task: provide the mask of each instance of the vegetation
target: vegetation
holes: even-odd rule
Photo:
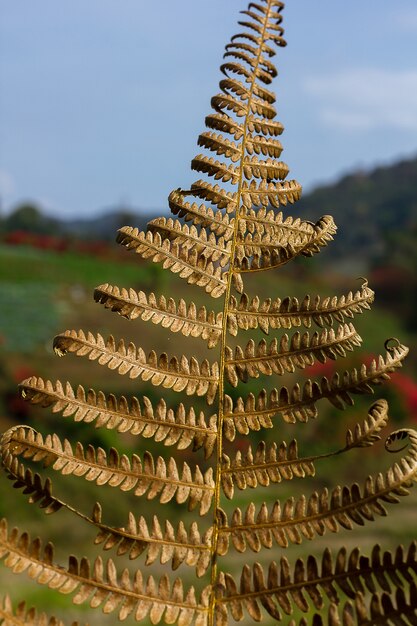
[[[312,624],[416,623],[416,545],[382,553],[377,544],[361,557],[354,535],[350,549],[339,547],[331,556],[329,534],[364,526],[387,513],[387,508],[408,494],[417,474],[417,432],[400,427],[384,439],[385,450],[399,455],[391,467],[378,446],[389,419],[387,401],[379,396],[364,414],[362,401],[354,404],[354,396],[367,395],[401,366],[408,349],[396,339],[387,340],[385,354],[358,362],[355,351],[362,339],[351,321],[370,308],[374,295],[366,281],[346,294],[326,296],[299,294],[300,285],[286,267],[320,252],[333,238],[336,225],[327,214],[315,223],[284,217],[280,211],[298,200],[302,189],[296,181],[285,181],[288,168],[279,159],[281,124],[275,121],[274,96],[267,87],[277,72],[271,61],[275,45],[284,46],[280,0],[251,3],[241,23],[245,30],[228,45],[220,93],[212,99],[214,112],[205,119],[210,131],[201,133],[198,144],[223,160],[198,154],[191,168],[230,186],[198,180],[187,190],[176,189],[169,197],[170,209],[183,221],[161,217],[150,221],[145,233],[131,227],[120,228],[118,240],[126,248],[161,265],[169,279],[152,281],[152,292],[105,283],[95,289],[95,301],[126,319],[153,323],[169,342],[193,353],[177,358],[158,353],[142,324],[139,345],[102,337],[82,297],[79,302],[92,325],[89,333],[73,329],[56,335],[53,348],[60,357],[70,353],[83,358],[72,370],[83,386],[32,374],[19,385],[24,398],[36,407],[51,408],[54,421],[63,417],[71,439],[41,432],[36,425],[11,427],[1,438],[2,464],[10,479],[43,511],[74,522],[62,525],[57,558],[51,545],[9,528],[4,519],[0,527],[0,553],[7,566],[63,594],[73,594],[74,602],[138,621],[221,626],[236,621],[282,620],[291,614],[295,623]],[[96,535],[95,544],[115,552],[119,560],[70,556],[67,567],[59,565],[68,544],[78,542],[78,520]],[[115,369],[129,392],[110,394],[84,387],[92,360],[102,366],[99,377],[106,385]],[[14,606],[6,597],[0,610],[4,623],[47,623],[48,618]],[[92,505],[92,488],[84,492],[74,485],[79,477],[100,486],[103,497]],[[106,496],[106,486],[122,491],[115,507]],[[165,297],[180,285],[183,278],[184,300]],[[107,453],[97,439],[102,431],[112,442]],[[179,575],[173,582],[163,569],[168,562]],[[344,424],[336,415],[349,406],[351,415]],[[213,310],[204,308],[204,292],[212,296]],[[279,565],[269,557],[269,548],[282,557]],[[314,539],[309,557],[302,542]],[[328,484],[339,470],[343,483]],[[31,464],[43,463],[42,475],[34,472]],[[139,377],[143,383],[139,400],[135,395]],[[147,504],[138,511],[138,498],[146,496]],[[378,460],[378,472],[366,472]],[[52,491],[51,474],[58,474]],[[283,298],[286,286],[293,295]],[[150,450],[142,451],[145,437]],[[281,498],[274,501],[278,484]],[[145,577],[146,565],[154,574]],[[345,369],[336,365],[344,357]]]

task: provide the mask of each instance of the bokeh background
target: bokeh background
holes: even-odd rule
[[[236,31],[237,12],[246,6],[241,0],[139,2],[135,0],[76,0],[64,3],[42,0],[33,3],[0,1],[0,431],[20,423],[107,448],[115,444],[129,452],[147,449],[164,454],[164,447],[73,422],[29,405],[18,396],[17,383],[31,375],[66,380],[109,393],[147,395],[155,401],[162,393],[75,357],[59,359],[52,353],[52,336],[68,327],[127,337],[147,349],[206,356],[198,340],[185,340],[139,321],[129,323],[92,302],[92,288],[105,282],[203,302],[202,294],[176,277],[121,250],[114,244],[115,230],[125,224],[143,227],[152,216],[168,214],[166,197],[174,187],[186,187],[197,177],[188,169],[217,84],[224,45]],[[373,311],[357,319],[364,346],[343,364],[349,368],[382,352],[386,337],[398,337],[412,349],[406,365],[377,396],[390,401],[391,429],[417,423],[417,8],[414,0],[337,3],[330,1],[290,0],[283,16],[288,44],[275,58],[280,72],[276,82],[278,118],[285,125],[283,158],[304,188],[303,199],[287,212],[313,221],[330,212],[340,229],[335,241],[316,258],[300,261],[278,273],[268,272],[248,289],[262,297],[314,294],[331,295],[359,289],[359,276],[366,276],[377,295]],[[95,534],[61,512],[49,518],[19,495],[3,475],[0,480],[0,512],[22,528],[56,541],[60,559],[70,552],[95,554],[101,551],[90,547]],[[342,447],[347,426],[365,417],[372,398],[358,399],[354,408],[343,414],[323,405],[319,419],[302,428],[285,428],[261,434],[272,441],[296,436],[305,455]],[[304,546],[292,553],[320,552],[326,543],[368,546],[379,540],[389,546],[415,537],[417,499],[413,495],[386,520],[337,537],[328,536],[316,547]],[[129,508],[139,515],[153,506],[109,488],[99,489],[71,479],[58,479],[56,492],[89,513],[96,498],[104,499],[111,522],[124,525]],[[81,616],[92,623],[114,623],[114,616],[87,615],[86,606],[73,610],[69,599],[54,595],[21,577],[11,580],[8,571],[0,569],[0,590],[69,619]],[[354,455],[338,463],[337,479],[333,465],[324,466],[316,485],[284,484],[273,495],[282,499],[320,486],[355,480],[388,464],[382,445],[371,449],[359,464]],[[332,362],[306,371],[305,376],[329,375],[337,368]],[[165,505],[164,517],[177,515],[175,505]],[[271,498],[270,491],[244,497]],[[194,464],[191,451],[184,458]]]

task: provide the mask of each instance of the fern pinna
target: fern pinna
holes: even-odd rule
[[[357,292],[334,298],[252,297],[245,292],[245,277],[276,269],[301,256],[313,256],[331,241],[337,228],[329,215],[313,223],[282,215],[301,195],[301,186],[294,180],[286,181],[288,167],[280,158],[282,125],[275,120],[274,95],[268,87],[277,72],[271,60],[277,46],[284,46],[282,19],[283,3],[278,0],[251,1],[240,24],[243,29],[226,47],[219,93],[212,98],[213,112],[206,117],[207,130],[199,136],[198,143],[206,152],[193,158],[192,169],[215,180],[198,179],[188,190],[175,189],[168,198],[173,217],[152,219],[144,233],[133,227],[120,228],[117,240],[130,251],[159,264],[213,297],[213,310],[185,301],[106,284],[95,289],[95,301],[127,318],[153,322],[166,330],[206,342],[212,356],[204,360],[145,351],[138,345],[70,329],[54,339],[55,353],[85,357],[133,379],[141,379],[162,388],[161,399],[153,404],[148,398],[126,398],[33,377],[20,384],[24,398],[75,419],[138,437],[136,447],[143,450],[143,438],[150,438],[176,449],[174,456],[157,456],[145,450],[133,456],[60,440],[55,434],[45,436],[28,426],[13,427],[1,437],[2,467],[18,487],[49,514],[65,508],[98,529],[96,543],[134,560],[142,555],[146,561],[132,570],[118,569],[113,559],[69,557],[67,568],[55,563],[52,545],[8,529],[5,519],[1,522],[0,551],[6,566],[58,591],[124,619],[196,626],[224,626],[236,620],[249,624],[269,617],[292,624],[417,624],[416,546],[383,553],[376,545],[369,556],[342,548],[334,555],[326,548],[319,562],[313,555],[291,564],[283,552],[292,544],[369,522],[386,513],[385,505],[399,501],[417,478],[417,433],[410,430],[395,431],[386,439],[386,448],[402,455],[387,471],[366,477],[363,483],[340,486],[282,500],[276,499],[276,483],[314,475],[320,456],[301,456],[296,441],[257,442],[236,451],[233,441],[265,428],[277,433],[283,423],[311,425],[321,400],[327,399],[337,411],[353,404],[353,395],[369,393],[400,366],[408,350],[396,340],[386,341],[386,353],[366,365],[303,383],[279,384],[302,368],[347,356],[362,341],[350,320],[370,307],[374,296],[365,280]],[[131,512],[124,528],[105,523],[105,512],[97,501],[90,516],[53,495],[50,477],[43,478],[25,465],[27,460],[70,474],[165,503],[173,500],[196,513],[191,525],[146,517],[143,503]],[[375,444],[388,420],[387,401],[377,400],[363,421],[347,431],[345,444],[335,455]],[[158,561],[191,568],[204,582],[199,590],[165,574],[146,575],[144,569]],[[15,610],[6,596],[0,609],[3,624],[46,624],[47,617],[21,605]],[[268,501],[239,508],[227,506],[239,490],[268,486]],[[243,384],[262,376],[269,376],[277,387],[247,393]],[[266,567],[255,560],[254,553],[260,553],[271,548],[278,558]],[[163,388],[182,393],[184,403],[167,406]],[[193,465],[181,460],[181,451],[191,447],[197,460]],[[196,409],[195,396],[205,397],[207,410]],[[237,565],[236,553],[244,553],[245,565]],[[258,340],[260,331],[272,338]]]

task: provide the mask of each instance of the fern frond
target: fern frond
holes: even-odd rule
[[[1,457],[1,464],[5,470],[9,479],[13,481],[13,487],[17,489],[23,489],[25,495],[29,494],[29,504],[36,504],[44,510],[45,514],[52,514],[60,510],[62,507],[69,508],[65,503],[52,495],[52,481],[47,477],[43,482],[41,476],[37,473],[33,473],[30,469],[25,467],[14,454],[9,451],[7,439],[3,437],[0,441]]]
[[[3,599],[0,595],[0,626],[65,626],[64,622],[53,616],[49,617],[44,613],[38,613],[34,607],[28,609],[25,602],[20,602],[14,611],[10,596],[6,594]],[[79,621],[75,622],[72,622],[71,626],[79,626]]]
[[[268,346],[263,338],[256,347],[254,340],[249,340],[244,349],[237,345],[234,356],[231,347],[226,347],[225,352],[226,358],[225,363],[227,379],[234,387],[238,385],[239,379],[245,382],[250,378],[257,378],[260,374],[269,375],[275,374],[282,375],[286,372],[294,372],[296,368],[302,369],[313,364],[315,360],[325,363],[327,359],[335,359],[339,357],[345,357],[347,351],[351,351],[361,343],[361,339],[352,324],[340,325],[335,331],[333,328],[317,331],[311,335],[307,331],[302,334],[297,331],[291,338],[286,334],[282,336],[279,342],[275,337]]]
[[[387,425],[388,419],[388,404],[386,400],[381,399],[377,401],[370,407],[367,418],[364,420],[363,424],[357,423],[353,431],[349,428],[346,435],[346,445],[344,450],[349,450],[354,448],[367,447],[372,446],[376,441],[380,440],[380,431]]]
[[[218,263],[222,267],[228,263],[230,259],[231,241],[226,242],[224,237],[218,237],[213,233],[207,234],[204,228],[197,229],[194,225],[189,226],[171,218],[159,217],[149,222],[147,226],[148,232],[159,233],[162,239],[169,239],[178,244],[185,250],[191,250],[195,249],[200,253],[204,252],[204,256],[207,256],[214,263]]]
[[[239,303],[233,295],[228,315],[228,331],[236,337],[239,329],[246,330],[259,328],[268,335],[270,329],[291,328],[303,325],[308,328],[314,323],[321,327],[326,325],[332,326],[335,321],[343,323],[346,318],[353,318],[355,314],[360,314],[365,310],[369,310],[374,298],[374,292],[369,288],[366,279],[361,288],[354,293],[351,291],[346,295],[322,298],[318,295],[313,298],[307,294],[301,302],[295,297],[268,299],[261,302],[257,296],[250,300],[248,294],[242,294]]]
[[[48,477],[43,483],[39,474],[33,474],[31,470],[23,465],[8,449],[8,441],[2,442],[1,457],[1,462],[15,489],[23,489],[24,494],[29,494],[29,503],[38,505],[47,514],[55,513],[64,507],[99,530],[95,543],[104,544],[103,548],[107,550],[117,547],[117,555],[128,554],[130,559],[134,559],[146,551],[147,555],[145,564],[150,565],[159,557],[163,565],[172,559],[172,569],[177,569],[181,563],[185,562],[189,566],[195,567],[198,578],[206,572],[211,560],[211,547],[212,527],[208,529],[201,535],[196,522],[192,523],[188,532],[181,521],[176,531],[168,520],[165,523],[165,530],[162,531],[158,518],[154,517],[151,530],[149,530],[146,520],[142,516],[137,520],[130,512],[127,528],[114,528],[102,522],[102,506],[96,501],[91,517],[85,516],[82,512],[52,495],[52,483]]]
[[[223,135],[210,132],[204,132],[199,135],[198,141],[198,145],[214,152],[220,156],[224,155],[225,157],[230,158],[232,162],[236,162],[242,157],[242,149],[241,145],[237,144],[222,136]]]
[[[204,515],[210,507],[214,492],[213,472],[211,467],[203,473],[197,465],[193,474],[189,466],[185,461],[180,474],[175,458],[171,457],[167,462],[160,456],[155,460],[150,452],[145,452],[142,459],[134,453],[131,460],[124,454],[120,455],[115,448],[111,448],[108,455],[102,448],[95,448],[89,445],[85,451],[81,443],[77,442],[74,453],[71,443],[66,439],[62,442],[56,434],[45,437],[30,427],[15,427],[3,434],[2,447],[13,456],[22,455],[51,468],[66,475],[73,475],[84,478],[89,481],[94,481],[99,485],[108,485],[124,491],[134,490],[134,495],[139,496],[146,494],[149,500],[158,496],[161,503],[170,502],[174,497],[177,503],[182,504],[188,500],[190,511],[199,505],[200,515]]]
[[[292,440],[288,446],[284,441],[278,446],[275,442],[268,444],[261,440],[254,452],[250,444],[244,456],[239,450],[232,461],[228,455],[223,454],[221,469],[221,482],[223,490],[227,498],[232,499],[234,494],[234,486],[241,490],[248,488],[255,488],[259,485],[268,486],[272,483],[278,483],[284,480],[290,480],[295,477],[315,476],[315,469],[313,463],[310,459],[306,460],[298,458],[298,448],[296,440]]]
[[[211,261],[210,256],[201,255],[194,249],[188,250],[176,242],[166,238],[162,238],[159,233],[144,232],[132,227],[124,227],[118,230],[117,242],[145,258],[153,261],[162,263],[163,268],[177,274],[182,278],[186,279],[188,284],[193,284],[203,287],[207,293],[216,298],[221,296],[226,288],[226,282],[221,269]]]
[[[298,200],[301,196],[302,189],[300,184],[296,180],[268,182],[267,180],[261,180],[259,183],[253,179],[249,184],[243,180],[241,193],[242,199],[242,203],[248,212],[253,206],[260,207],[267,207],[271,205],[276,208],[287,205],[288,203],[292,204]],[[248,221],[247,214],[243,214],[246,224]]]
[[[256,211],[252,209],[246,209],[242,214],[242,223],[246,226],[247,234],[257,235],[261,236],[266,234],[277,239],[277,243],[291,241],[291,236],[294,238],[301,237],[306,243],[314,233],[314,224],[310,222],[288,216],[284,219],[282,212],[276,213],[272,210],[268,210],[263,207]]]
[[[260,160],[255,156],[245,159],[243,166],[243,172],[245,177],[249,180],[253,178],[258,178],[274,180],[274,179],[283,180],[287,175],[289,170],[287,165],[282,162],[278,162],[272,159]],[[240,168],[215,160],[211,157],[207,157],[203,155],[197,155],[192,161],[192,169],[213,176],[216,180],[220,180],[234,184],[238,183],[240,176]]]
[[[102,524],[102,512],[100,506],[97,502],[94,509],[92,519],[95,525],[100,528],[94,544],[103,544],[104,551],[117,548],[117,556],[128,554],[130,559],[135,559],[146,551],[146,558],[145,565],[151,565],[159,558],[161,564],[165,564],[171,561],[172,569],[176,569],[183,563],[196,568],[196,573],[199,578],[204,575],[211,562],[211,543],[213,528],[207,529],[202,536],[196,522],[192,523],[188,531],[181,520],[176,530],[168,519],[164,522],[163,529],[159,519],[154,515],[151,528],[143,516],[136,519],[134,514],[130,511],[127,526],[120,528],[112,528]]]
[[[193,356],[189,361],[184,355],[179,359],[172,357],[169,361],[167,354],[163,352],[159,357],[152,350],[147,357],[142,348],[137,348],[132,342],[126,347],[122,339],[117,345],[112,335],[105,341],[99,333],[95,336],[91,333],[86,334],[82,331],[68,330],[54,338],[54,349],[58,356],[63,356],[68,352],[73,353],[78,356],[87,356],[91,360],[98,360],[99,364],[118,371],[122,375],[128,373],[130,378],[134,379],[140,376],[142,380],[149,381],[154,385],[172,389],[179,392],[184,390],[187,395],[195,394],[200,396],[206,395],[208,403],[212,403],[217,392],[218,380],[218,364],[214,362],[211,366],[206,359],[200,365]]]
[[[408,354],[408,348],[399,344],[389,348],[385,357],[379,356],[377,360],[373,359],[369,366],[363,364],[360,369],[345,370],[343,374],[335,373],[331,379],[324,377],[319,381],[306,380],[302,388],[298,383],[289,390],[284,386],[278,389],[274,388],[268,395],[264,388],[256,397],[252,392],[244,399],[240,397],[234,403],[228,395],[224,396],[225,412],[223,427],[227,440],[233,441],[237,430],[242,434],[246,435],[251,430],[256,430],[273,427],[272,418],[280,413],[285,421],[291,423],[298,421],[305,422],[310,418],[315,418],[317,414],[316,402],[325,398],[337,408],[341,410],[345,409],[346,405],[353,405],[352,394],[374,393],[372,386],[381,384],[389,379],[389,374],[402,366],[402,362]]]
[[[333,219],[329,216],[323,216],[314,226],[314,232],[306,243],[295,246],[289,245],[285,247],[278,246],[274,249],[261,250],[248,257],[242,247],[238,248],[238,253],[235,258],[235,269],[242,273],[246,272],[259,271],[281,267],[300,255],[307,256],[311,256],[316,253],[320,252],[321,247],[326,246],[329,241],[333,239],[336,229]]]
[[[306,564],[302,559],[297,559],[292,576],[289,563],[285,556],[281,558],[280,567],[273,561],[269,567],[266,579],[262,566],[258,562],[252,567],[245,565],[243,569],[239,588],[230,574],[222,574],[220,583],[225,590],[224,595],[218,598],[218,603],[225,605],[235,620],[241,620],[244,616],[244,608],[254,621],[261,621],[262,617],[261,605],[274,619],[282,620],[281,609],[287,614],[292,613],[294,604],[304,612],[309,612],[311,605],[320,610],[324,607],[323,592],[333,603],[339,603],[340,597],[337,587],[350,598],[355,598],[358,591],[363,592],[368,589],[373,594],[378,587],[391,594],[391,585],[400,586],[400,576],[409,582],[413,582],[412,577],[417,571],[416,544],[414,541],[405,555],[402,546],[398,547],[394,559],[389,551],[381,554],[380,546],[376,545],[370,557],[361,555],[357,547],[348,555],[344,547],[338,552],[334,564],[330,550],[325,550],[322,558],[321,573],[315,557],[309,557]]]
[[[145,583],[142,573],[138,569],[132,578],[126,569],[119,576],[112,560],[105,562],[98,556],[92,564],[84,557],[80,560],[70,555],[67,569],[55,564],[53,546],[48,542],[43,550],[39,539],[30,540],[28,533],[20,533],[14,528],[8,536],[7,522],[3,519],[0,524],[0,558],[4,559],[4,564],[15,572],[26,572],[30,577],[38,582],[65,594],[74,594],[73,602],[78,605],[89,600],[92,608],[102,607],[104,613],[111,613],[117,610],[119,620],[123,620],[133,614],[136,621],[141,621],[148,616],[152,624],[159,624],[162,618],[166,624],[173,623],[177,620],[184,625],[206,626],[208,609],[209,587],[204,588],[198,602],[193,586],[185,594],[181,579],[176,579],[171,587],[168,577],[164,574],[158,582],[150,575]]]
[[[327,530],[336,533],[342,528],[352,530],[355,524],[363,526],[366,522],[375,520],[375,516],[386,516],[387,512],[382,502],[393,504],[398,503],[401,496],[409,495],[409,490],[417,480],[417,433],[412,430],[409,434],[411,441],[409,452],[399,463],[395,463],[385,474],[379,473],[375,476],[368,476],[362,488],[356,483],[350,486],[336,486],[329,495],[327,488],[320,492],[314,491],[310,497],[302,496],[297,500],[291,496],[282,506],[279,501],[274,502],[270,512],[265,502],[260,506],[258,513],[253,502],[249,505],[243,515],[238,507],[232,514],[230,527],[224,512],[221,533],[222,537],[221,541],[222,549],[227,550],[229,537],[237,551],[244,552],[248,547],[258,553],[262,547],[270,549],[275,541],[281,547],[288,547],[289,543],[300,544],[304,538],[311,540],[317,535],[323,536]],[[304,465],[308,466],[307,458]],[[300,466],[304,460],[300,459]]]
[[[123,396],[118,398],[112,394],[107,396],[101,391],[97,392],[92,389],[86,390],[80,385],[74,390],[68,381],[64,386],[60,381],[53,382],[36,377],[32,377],[20,383],[19,388],[24,399],[34,404],[39,404],[43,407],[52,407],[52,413],[62,412],[64,417],[72,416],[75,422],[95,423],[96,428],[115,429],[119,432],[151,438],[168,446],[176,445],[180,449],[185,449],[192,445],[194,450],[203,448],[206,458],[211,457],[217,438],[217,415],[212,415],[207,423],[203,412],[196,413],[192,407],[187,411],[182,403],[174,410],[168,407],[162,397],[155,407],[145,395],[142,400],[144,407],[134,395],[129,401]]]
[[[410,582],[409,586],[408,599],[405,591],[400,586],[395,591],[395,603],[390,593],[373,593],[368,607],[362,592],[357,592],[353,601],[347,601],[340,612],[337,604],[330,603],[327,620],[318,613],[314,613],[311,623],[304,616],[300,621],[298,626],[308,626],[309,622],[312,626],[351,626],[356,623],[366,626],[383,626],[394,624],[400,626],[409,626],[417,623],[417,588],[414,582]],[[291,620],[288,626],[296,626],[295,620]]]
[[[220,209],[226,209],[227,214],[236,211],[236,192],[229,192],[222,188],[217,184],[213,185],[205,180],[199,180],[191,185],[191,190],[192,194],[201,198],[209,201]]]
[[[219,235],[223,235],[227,242],[232,237],[234,232],[234,218],[230,219],[227,214],[223,214],[220,210],[216,211],[208,207],[203,204],[199,205],[195,203],[191,204],[183,199],[189,195],[199,196],[200,195],[196,192],[177,189],[172,191],[168,198],[169,205],[171,212],[186,221],[192,221],[194,225],[198,226],[200,225]]]
[[[182,298],[176,303],[172,298],[166,299],[163,295],[158,298],[152,292],[148,294],[142,291],[137,292],[132,289],[119,288],[106,283],[97,287],[94,291],[94,299],[106,307],[131,320],[139,317],[145,321],[149,320],[156,324],[160,324],[174,332],[180,332],[185,336],[200,337],[208,342],[208,348],[215,347],[220,339],[222,330],[222,313],[208,312],[204,306],[198,309],[193,302],[187,304]]]

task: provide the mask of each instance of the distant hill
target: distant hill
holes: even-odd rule
[[[360,171],[345,176],[335,183],[318,187],[301,198],[292,212],[315,222],[321,215],[328,214],[333,216],[338,227],[337,244],[331,245],[327,254],[336,258],[353,260],[358,257],[367,264],[388,260],[396,250],[392,248],[398,243],[398,233],[401,237],[412,238],[417,244],[417,156],[413,159],[404,160],[389,166],[379,167],[367,172]]]

